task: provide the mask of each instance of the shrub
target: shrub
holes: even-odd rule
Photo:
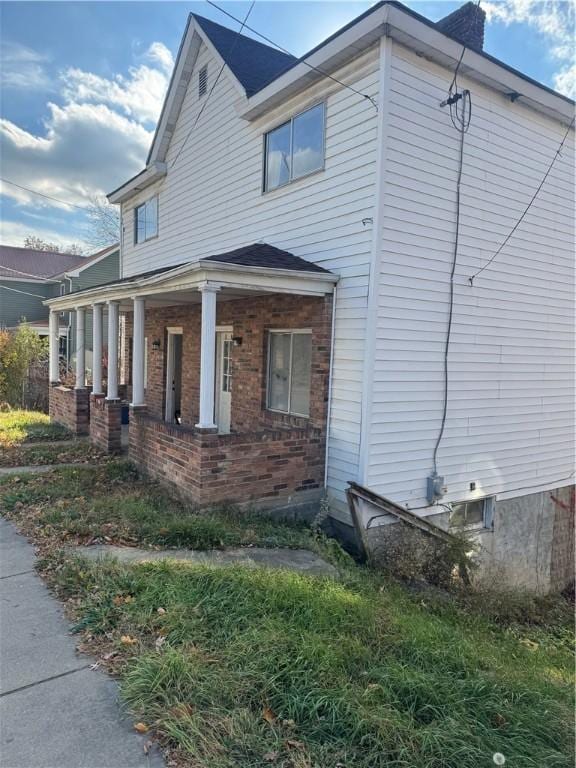
[[[5,402],[14,407],[22,405],[24,386],[30,365],[34,362],[45,358],[47,354],[47,341],[41,338],[27,325],[21,324],[16,331],[0,330],[0,402]]]

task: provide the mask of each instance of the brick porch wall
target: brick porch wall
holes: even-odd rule
[[[92,443],[106,453],[116,453],[121,451],[121,412],[122,406],[120,401],[107,401],[104,395],[92,395],[90,397],[90,439]]]
[[[59,385],[50,387],[49,400],[49,413],[51,421],[62,425],[76,435],[88,435],[90,427],[90,389],[72,389]]]
[[[240,299],[231,301],[217,300],[217,325],[233,327],[232,336],[242,338],[242,344],[232,348],[232,395],[231,426],[232,432],[253,432],[261,428],[280,426],[303,427],[316,427],[324,432],[326,427],[331,333],[332,296],[323,298],[275,294],[266,296]],[[166,366],[167,327],[181,326],[183,330],[182,402],[181,407],[183,424],[192,426],[198,422],[199,412],[200,329],[201,317],[200,303],[180,306],[146,309],[145,335],[147,339],[148,370],[147,375],[146,402],[149,415],[163,419]],[[268,331],[275,329],[306,329],[312,329],[311,390],[310,417],[305,419],[266,411],[266,374]],[[125,333],[126,345],[132,336],[132,315],[128,313],[125,317]],[[129,372],[125,367],[122,374],[124,381],[129,381]],[[154,340],[160,341],[160,350],[152,350]],[[127,362],[130,357],[126,348],[123,358]]]
[[[320,497],[323,486],[325,442],[321,430],[313,427],[282,427],[231,435],[202,434],[190,428],[166,423],[150,415],[143,409],[131,410],[129,457],[143,470],[181,495],[200,505],[228,502],[246,503],[259,502],[260,506],[295,506]]]

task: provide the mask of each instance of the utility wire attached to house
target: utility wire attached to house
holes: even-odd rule
[[[191,128],[185,137],[177,152],[175,157],[170,167],[174,166],[187,143],[207,105],[212,94],[215,89],[226,66],[226,62],[223,63],[213,83],[211,88],[206,97]],[[256,0],[253,0],[243,20],[238,20],[241,25],[227,55],[229,59],[235,48],[239,38],[254,7]]]
[[[433,470],[427,481],[427,498],[429,503],[438,503],[444,494],[444,478],[438,475],[438,452],[445,430],[448,410],[449,390],[449,355],[453,322],[455,298],[455,281],[460,235],[461,199],[461,187],[463,171],[465,136],[470,127],[472,111],[472,103],[470,91],[466,89],[460,91],[458,87],[458,74],[468,47],[464,41],[462,51],[456,65],[452,79],[448,89],[447,98],[440,104],[440,108],[449,107],[451,123],[459,133],[458,156],[458,168],[456,182],[455,227],[449,287],[448,322],[444,346],[443,363],[443,401],[441,423],[433,451]],[[462,36],[465,42],[470,34],[480,12],[480,0],[478,1],[474,10],[471,14],[467,32]]]
[[[345,83],[322,69],[311,64],[302,58],[295,57],[291,52],[262,33],[244,23],[244,27],[280,51],[296,59],[295,64],[301,64],[329,79],[343,87],[360,96],[370,102],[374,108],[378,111],[378,105],[374,98],[368,94],[364,93]],[[236,22],[241,22],[238,18],[211,0],[206,0],[207,3]]]
[[[472,287],[474,279],[490,266],[504,248],[516,231],[526,216],[544,185],[557,159],[561,154],[562,149],[576,120],[573,118],[541,181],[531,199],[521,215],[497,250],[490,258],[484,266],[467,279]]]

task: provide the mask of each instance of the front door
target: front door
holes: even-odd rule
[[[231,410],[231,368],[232,332],[227,330],[217,330],[216,337],[216,361],[215,384],[215,418],[219,433],[227,434],[230,432]]]
[[[168,329],[167,338],[166,392],[165,421],[172,423],[181,423],[181,394],[182,372],[182,329]]]

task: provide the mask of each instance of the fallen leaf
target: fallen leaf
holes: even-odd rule
[[[143,748],[145,754],[148,755],[148,754],[150,750],[153,745],[153,742],[149,740],[144,743]]]
[[[149,728],[146,724],[142,722],[139,722],[134,724],[134,729],[139,733],[144,733],[148,732]]]
[[[520,640],[520,644],[524,645],[524,646],[533,651],[538,649],[539,648],[539,644],[527,638],[525,639]]]
[[[163,607],[159,607],[157,610],[157,613],[161,615],[163,615],[167,612],[166,611]]]
[[[117,656],[118,655],[118,651],[114,651],[107,653],[101,658],[106,661],[111,659]]]
[[[165,642],[167,637],[163,636],[158,636],[155,641],[155,646],[156,650],[160,650]]]
[[[499,728],[505,726],[507,723],[506,719],[501,714],[497,713],[496,713],[493,718],[493,722],[495,726]]]
[[[120,639],[121,643],[125,645],[133,645],[137,643],[138,641],[134,638],[129,635],[122,635]]]
[[[280,754],[276,751],[269,751],[262,756],[264,761],[270,762],[274,762],[278,759],[279,755]]]
[[[180,719],[190,717],[194,714],[194,708],[191,704],[187,703],[179,703],[171,708],[168,713],[175,718]]]
[[[303,749],[305,746],[303,742],[293,739],[288,739],[285,743],[287,747],[297,749]]]
[[[274,724],[276,721],[276,716],[269,706],[265,706],[262,712],[262,716],[264,720],[265,720],[270,724]]]
[[[117,606],[118,606],[122,605],[124,601],[124,597],[120,595],[118,595],[113,598],[113,604]]]

